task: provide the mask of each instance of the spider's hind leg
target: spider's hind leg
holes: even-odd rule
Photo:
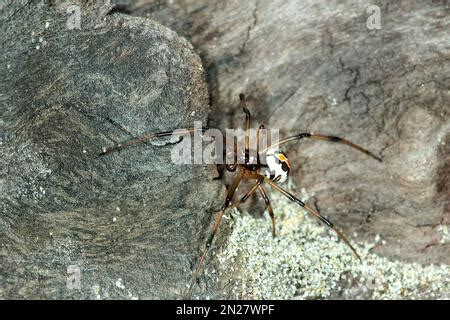
[[[356,250],[350,243],[344,234],[329,220],[314,209],[310,207],[298,198],[282,188],[274,182],[269,179],[264,177],[267,183],[268,183],[275,189],[285,196],[290,200],[296,203],[312,214],[319,219],[336,233],[341,240],[349,247],[359,260],[361,259]]]
[[[258,188],[265,202],[272,222],[272,236],[275,237],[276,237],[276,233],[275,222],[274,212],[268,196],[266,192],[262,186],[260,185],[259,184]]]
[[[235,193],[235,192],[243,177],[242,172],[238,172],[234,179],[232,184],[229,188],[226,197],[225,201],[220,211],[216,216],[215,221],[212,228],[204,249],[197,263],[195,268],[187,291],[182,298],[186,299],[190,299],[194,285],[197,279],[197,277],[202,267],[204,261],[209,251],[211,245],[219,227],[221,223],[224,214],[226,210],[230,208],[231,201]]]

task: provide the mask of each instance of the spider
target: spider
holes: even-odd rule
[[[262,150],[256,150],[256,163],[250,158],[249,133],[251,121],[251,114],[246,105],[244,94],[239,94],[240,106],[245,114],[245,129],[244,133],[245,157],[243,163],[228,163],[225,167],[227,171],[236,172],[232,182],[228,188],[225,200],[221,208],[217,214],[205,246],[198,260],[184,298],[190,298],[198,276],[225,213],[247,201],[255,192],[259,192],[264,201],[272,222],[272,236],[275,237],[275,215],[264,184],[268,185],[313,215],[334,231],[337,235],[350,249],[357,258],[361,260],[356,250],[350,243],[345,235],[328,219],[317,210],[309,206],[297,197],[279,185],[288,179],[291,164],[285,153],[275,149],[280,146],[290,142],[303,139],[322,140],[347,145],[381,162],[383,160],[369,151],[350,141],[339,137],[306,132],[285,138],[273,144]],[[174,135],[182,136],[200,132],[204,133],[208,128],[191,128],[180,130],[173,130],[154,133],[150,132],[103,150],[100,156],[106,155],[126,147],[146,141],[150,139]],[[233,197],[238,187],[243,180],[252,180],[256,181],[242,198],[232,203]],[[234,141],[234,159],[237,159],[236,150],[238,149]],[[259,139],[260,130],[265,129],[264,125],[260,125],[257,134]],[[264,155],[266,162],[260,161]]]

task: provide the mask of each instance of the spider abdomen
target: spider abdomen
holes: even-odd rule
[[[262,174],[264,175],[273,181],[277,183],[282,183],[286,181],[288,177],[290,168],[290,162],[286,155],[282,152],[278,151],[274,151],[267,154],[266,158],[267,168],[263,170]]]

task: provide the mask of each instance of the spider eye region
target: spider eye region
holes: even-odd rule
[[[277,183],[282,183],[286,181],[288,177],[290,168],[290,162],[286,155],[279,151],[273,151],[275,152],[268,153],[266,157],[266,161],[268,168],[262,173],[267,177],[273,181]]]

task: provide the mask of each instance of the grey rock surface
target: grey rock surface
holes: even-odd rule
[[[344,147],[318,142],[305,142],[285,148],[293,163],[292,177],[298,193],[302,187],[315,196],[315,204],[349,235],[357,241],[373,239],[378,234],[382,240],[373,251],[394,260],[424,263],[450,263],[450,247],[445,232],[450,222],[449,186],[450,176],[449,78],[450,70],[449,1],[271,1],[267,0],[241,1],[199,1],[177,2],[117,1],[129,14],[150,17],[170,27],[190,40],[204,61],[208,74],[212,108],[211,126],[230,128],[243,125],[243,117],[237,102],[237,93],[246,92],[256,128],[261,123],[280,130],[285,135],[311,131],[342,136],[364,146],[383,157],[384,163],[378,163]],[[370,4],[380,8],[380,29],[368,29],[367,22],[374,13],[367,10]]]
[[[0,94],[1,118],[0,188],[1,192],[0,237],[0,298],[93,298],[179,298],[187,283],[212,214],[220,205],[224,190],[222,183],[212,180],[218,175],[215,166],[173,165],[170,160],[170,147],[180,141],[165,140],[139,145],[105,157],[97,156],[103,148],[146,132],[192,127],[194,120],[205,122],[209,111],[207,90],[201,62],[189,43],[170,30],[151,20],[110,13],[113,6],[79,2],[81,16],[80,28],[69,29],[67,23],[74,13],[64,4],[55,5],[50,2],[37,1],[29,3],[8,1],[1,6],[0,21],[1,33]],[[77,267],[80,272],[80,289],[67,288],[67,280],[76,287],[78,282],[71,282],[78,272]]]
[[[166,2],[117,0],[115,5],[77,1],[82,13],[80,29],[67,29],[67,5],[56,1],[5,2],[0,5],[1,48],[0,97],[0,198],[0,298],[177,298],[188,281],[214,212],[220,207],[225,191],[214,167],[171,165],[170,148],[178,142],[167,139],[130,148],[104,158],[96,157],[101,149],[145,132],[192,126],[194,119],[221,129],[242,126],[244,117],[238,106],[238,92],[247,94],[255,128],[261,123],[281,130],[283,136],[311,130],[346,137],[384,157],[382,165],[344,147],[318,142],[305,142],[285,148],[294,165],[291,176],[295,193],[304,188],[314,198],[309,200],[356,241],[372,240],[378,234],[382,240],[372,251],[395,261],[449,264],[448,225],[450,220],[449,187],[450,178],[449,68],[448,5],[445,1],[330,1],[174,1]],[[368,4],[378,5],[381,11],[381,29],[367,29]],[[67,289],[68,266],[81,268],[81,290]],[[203,297],[217,295],[215,283],[203,276],[195,292]],[[203,78],[202,61],[206,71],[212,110],[209,114],[207,87]],[[194,47],[173,32],[151,20],[157,21],[189,39]],[[228,233],[224,225],[217,240],[224,241]],[[252,209],[260,214],[261,205]]]

